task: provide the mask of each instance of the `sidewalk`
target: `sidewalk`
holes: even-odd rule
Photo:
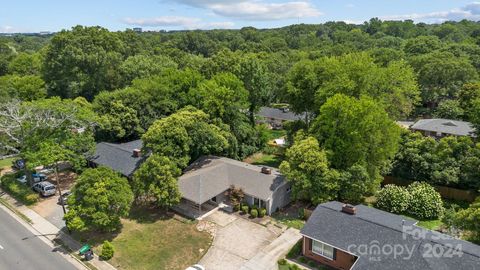
[[[26,217],[31,220],[30,226],[42,236],[50,241],[55,245],[55,241],[59,241],[71,250],[75,251],[79,250],[82,245],[74,239],[60,230],[60,229],[55,226],[31,209],[17,201],[2,190],[0,188],[0,197],[7,201],[11,206],[15,207],[17,211],[24,215]],[[92,265],[99,270],[117,270],[111,265],[105,261],[100,260],[96,254],[93,260],[87,262]],[[84,269],[88,269],[85,265]]]

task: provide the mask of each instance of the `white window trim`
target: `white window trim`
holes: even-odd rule
[[[334,247],[323,242],[312,239],[311,238],[312,244],[312,248],[311,252],[315,254],[323,257],[330,260],[334,260],[334,257],[335,247]],[[326,256],[326,255],[315,252],[313,246],[314,242],[318,242],[318,243],[322,244],[322,252],[323,254],[324,248],[324,246],[328,246],[332,248],[332,257],[330,257]]]

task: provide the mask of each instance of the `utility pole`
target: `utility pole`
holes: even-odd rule
[[[58,169],[58,161],[56,161],[55,164],[55,170],[56,182],[59,193],[61,204],[63,210],[64,216],[66,213],[65,205],[64,203],[64,199],[62,198],[62,194],[59,180]]]

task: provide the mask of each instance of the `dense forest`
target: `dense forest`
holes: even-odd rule
[[[307,150],[320,148],[313,154],[332,171],[321,172],[336,178],[332,196],[339,197],[338,190],[345,190],[338,183],[339,177],[352,186],[350,179],[371,179],[370,191],[381,176],[393,170],[397,175],[416,179],[419,175],[401,169],[406,164],[421,161],[406,159],[408,135],[401,136],[393,121],[426,117],[449,118],[468,121],[480,126],[480,23],[467,21],[427,24],[408,21],[382,21],[375,18],[360,25],[335,22],[313,25],[293,25],[276,29],[258,29],[247,27],[237,30],[182,31],[137,33],[131,30],[112,32],[100,27],[77,26],[48,36],[13,35],[0,37],[0,101],[4,104],[22,103],[35,107],[77,108],[75,113],[81,112],[79,117],[91,120],[96,141],[123,142],[143,137],[147,147],[163,156],[174,156],[181,168],[202,154],[214,153],[242,159],[263,148],[266,141],[264,127],[255,125],[255,115],[260,107],[274,103],[287,103],[292,111],[306,114],[304,121],[290,124],[287,128],[291,139],[297,138],[299,143],[290,149],[286,156],[294,159],[296,149],[306,155],[301,149],[303,143]],[[459,168],[437,173],[445,167],[439,164],[427,178],[434,182],[478,188],[477,170],[468,175],[438,180],[442,174],[452,175]],[[13,145],[3,144],[2,153],[14,153],[27,146],[16,140]],[[464,142],[475,159],[469,163],[473,169],[480,158],[473,142]],[[432,148],[425,148],[419,155],[435,155]],[[282,171],[294,174],[295,168],[285,165]],[[0,141],[11,141],[11,136],[3,134]],[[404,155],[391,162],[397,152]],[[464,165],[463,156],[455,162]],[[465,185],[458,183],[465,178]],[[173,139],[175,147],[169,144]]]

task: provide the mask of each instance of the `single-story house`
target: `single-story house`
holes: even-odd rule
[[[425,270],[433,270],[480,269],[480,246],[433,231],[416,226],[416,221],[411,219],[362,205],[351,206],[335,201],[317,205],[301,232],[303,239],[302,251],[304,256],[335,269],[350,270],[404,270],[420,269]]]
[[[90,166],[92,167],[103,166],[111,168],[113,170],[118,172],[124,176],[129,178],[145,159],[141,154],[141,149],[143,145],[142,140],[135,140],[124,143],[111,143],[103,142],[97,143],[95,153],[89,160]]]
[[[262,167],[223,157],[209,156],[205,156],[198,159],[187,168],[179,179],[179,188],[182,195],[183,199],[194,205],[200,206],[208,202],[216,204],[224,203],[229,204],[228,192],[232,186],[242,189],[245,195],[244,202],[266,209],[268,214],[272,213],[288,204],[290,200],[291,187],[283,175],[273,168]]]
[[[463,121],[454,120],[446,119],[421,119],[416,122],[412,125],[410,127],[411,130],[420,132],[426,136],[430,136],[436,138],[441,138],[447,136],[465,136],[476,137],[474,128],[471,123]]]
[[[283,123],[287,121],[305,120],[305,113],[301,114],[296,114],[292,112],[287,108],[278,109],[278,108],[265,107],[261,107],[258,116],[263,119],[257,122],[265,122],[275,129],[279,129],[283,128]]]

